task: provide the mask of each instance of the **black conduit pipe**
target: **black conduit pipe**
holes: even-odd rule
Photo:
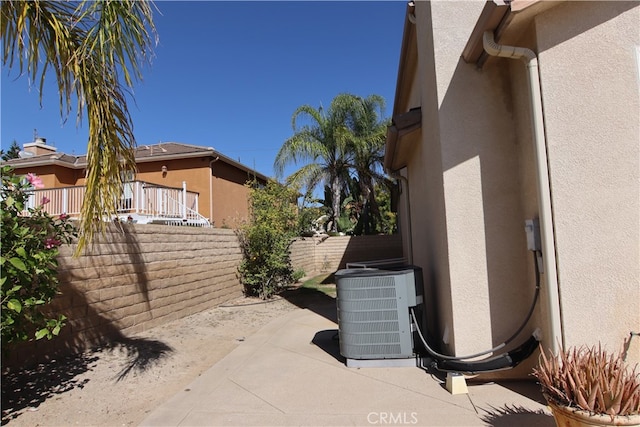
[[[513,368],[531,355],[539,345],[539,340],[537,336],[537,331],[526,341],[518,347],[506,353],[480,360],[469,361],[465,359],[470,359],[494,352],[504,347],[516,338],[524,328],[529,321],[532,315],[539,296],[540,286],[540,275],[536,252],[533,253],[535,268],[536,290],[532,304],[522,324],[508,339],[494,348],[468,356],[449,356],[438,353],[429,346],[422,334],[414,312],[412,307],[410,314],[417,332],[429,356],[433,361],[432,366],[441,371],[448,372],[462,372],[475,374],[478,373],[495,371]]]

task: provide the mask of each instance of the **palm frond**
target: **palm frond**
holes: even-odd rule
[[[305,188],[305,190],[313,189],[327,179],[326,170],[320,166],[314,163],[310,163],[300,168],[289,176],[286,181],[287,185],[299,188]]]
[[[38,81],[42,99],[44,80],[49,69],[53,69],[58,86],[61,116],[66,119],[71,110],[71,102],[74,96],[77,101],[77,123],[81,122],[85,108],[88,119],[89,134],[87,157],[86,193],[81,211],[80,238],[76,254],[92,239],[96,231],[104,230],[104,219],[116,214],[116,201],[122,189],[123,172],[135,169],[133,150],[135,143],[132,120],[127,107],[126,88],[131,88],[135,80],[141,79],[142,64],[151,59],[153,44],[158,41],[153,23],[150,2],[129,0],[111,1],[52,2],[39,0],[30,1],[6,0],[0,6],[2,28],[3,64],[13,68],[17,56],[20,73],[26,72],[32,82]]]

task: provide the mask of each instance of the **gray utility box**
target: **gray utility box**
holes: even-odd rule
[[[422,303],[422,272],[419,267],[404,266],[387,269],[363,268],[338,270],[335,274],[337,291],[337,300],[340,352],[346,359],[391,359],[414,358],[414,343],[409,311],[409,307],[414,307]]]

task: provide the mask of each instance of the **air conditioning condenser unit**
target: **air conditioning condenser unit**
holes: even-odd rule
[[[408,309],[422,304],[422,272],[419,267],[404,266],[387,269],[363,268],[338,270],[335,274],[336,282],[340,352],[347,360],[347,366],[416,366],[412,323]],[[378,361],[369,364],[363,361]]]

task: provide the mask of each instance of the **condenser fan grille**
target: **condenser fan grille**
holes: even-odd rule
[[[364,271],[360,268],[350,270],[341,270],[336,273],[340,350],[342,355],[348,359],[380,359],[407,358],[413,356],[413,344],[408,311],[409,303],[415,300],[415,284],[413,270],[405,270],[392,273],[385,271]]]

